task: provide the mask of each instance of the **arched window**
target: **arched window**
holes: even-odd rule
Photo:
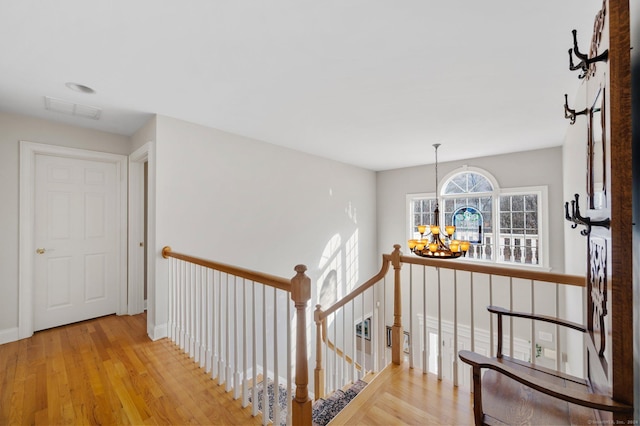
[[[418,238],[417,225],[434,223],[433,210],[438,201],[442,224],[457,226],[454,239],[469,240],[472,244],[466,258],[487,261],[544,266],[546,254],[542,220],[543,207],[546,203],[546,187],[537,187],[501,189],[496,180],[490,173],[476,168],[464,167],[447,174],[439,186],[441,190],[436,201],[436,194],[410,194],[407,198],[408,202],[410,238]]]
[[[497,187],[497,183],[493,183],[495,180],[478,171],[469,171],[455,172],[447,176],[442,187],[441,195],[443,203],[444,222],[456,226],[455,239],[469,241],[473,244],[482,244],[484,240],[483,235],[493,231],[492,220],[493,201]],[[483,253],[483,258],[490,258],[491,253]]]

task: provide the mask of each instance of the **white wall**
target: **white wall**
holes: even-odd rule
[[[19,140],[120,154],[128,154],[130,149],[129,138],[122,136],[65,125],[18,115],[13,115],[0,112],[0,198],[0,234],[2,241],[0,248],[0,315],[0,340],[4,332],[18,327],[18,259],[19,189]]]
[[[151,119],[136,132],[131,138],[131,152],[133,152],[139,148],[146,143],[156,140],[156,128],[157,126],[155,114]]]
[[[300,263],[308,265],[308,274],[314,283],[323,272],[319,266],[325,246],[338,233],[343,245],[357,230],[359,253],[358,267],[360,282],[374,274],[379,267],[376,248],[375,173],[370,171],[309,155],[168,117],[158,116],[156,134],[156,232],[157,275],[155,285],[149,296],[156,308],[155,318],[149,318],[156,328],[153,337],[161,337],[166,319],[167,261],[159,257],[162,246],[169,245],[176,251],[216,260],[289,278],[294,275],[294,266]]]

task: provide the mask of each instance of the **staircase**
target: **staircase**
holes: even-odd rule
[[[338,413],[344,409],[347,405],[359,392],[363,390],[368,383],[362,380],[358,380],[346,390],[337,390],[325,399],[321,398],[316,401],[315,402],[312,409],[312,418],[313,426],[326,426]]]
[[[315,401],[312,408],[312,418],[313,426],[325,426],[353,400],[357,395],[368,383],[362,380],[358,380],[344,390],[338,389],[325,399],[321,398]],[[287,423],[287,394],[285,386],[279,385],[278,397],[278,401],[280,412],[280,425],[285,426]],[[269,402],[268,415],[269,420],[274,419],[274,384],[270,379],[267,383],[268,404]],[[264,413],[263,404],[263,382],[256,384],[258,409]],[[251,402],[253,392],[249,391],[249,399]]]

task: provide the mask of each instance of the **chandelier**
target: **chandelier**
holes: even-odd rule
[[[445,259],[456,258],[465,255],[468,250],[470,245],[469,241],[452,239],[456,229],[455,225],[447,225],[442,229],[439,222],[439,209],[438,198],[436,195],[436,202],[433,214],[435,223],[428,225],[421,224],[417,226],[421,238],[408,240],[409,249],[415,254],[419,256]],[[436,192],[438,185],[438,162],[437,151],[440,144],[438,143],[433,145],[435,149],[435,162]]]

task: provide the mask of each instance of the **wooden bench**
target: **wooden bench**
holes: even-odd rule
[[[468,351],[460,351],[459,356],[462,361],[472,366],[474,401],[474,415],[476,425],[528,424],[539,425],[584,424],[611,424],[613,421],[610,413],[621,413],[632,417],[633,407],[615,401],[607,395],[594,393],[589,381],[503,355],[502,351],[503,331],[503,316],[523,318],[551,323],[583,332],[587,332],[584,326],[552,317],[512,311],[490,305],[487,310],[497,315],[498,333],[496,358],[490,358]]]

